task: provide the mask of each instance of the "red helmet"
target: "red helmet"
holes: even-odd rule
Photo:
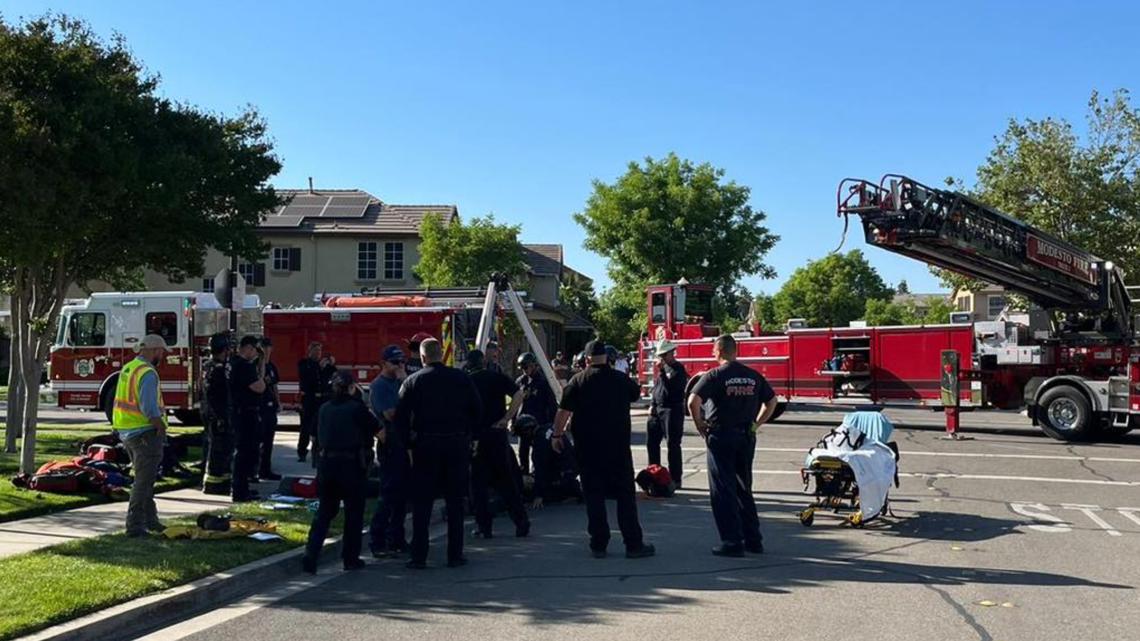
[[[409,340],[409,344],[420,344],[425,340],[435,338],[430,334],[422,331],[417,333]]]

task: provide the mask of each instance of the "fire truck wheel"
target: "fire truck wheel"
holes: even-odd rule
[[[1087,438],[1093,430],[1094,424],[1091,407],[1087,398],[1081,391],[1070,385],[1060,385],[1046,391],[1041,397],[1039,403],[1042,430],[1048,435],[1058,440],[1071,441]]]
[[[201,414],[198,410],[190,409],[181,409],[177,410],[174,410],[173,415],[182,425],[189,426],[197,426],[203,424]]]
[[[773,422],[780,418],[787,408],[787,402],[778,402],[774,411],[772,415],[768,420],[768,422]]]
[[[107,419],[108,423],[112,423],[112,416],[114,401],[114,397],[117,385],[117,377],[107,384],[101,396],[100,407],[103,411]]]

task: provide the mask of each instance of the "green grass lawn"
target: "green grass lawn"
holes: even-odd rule
[[[263,516],[275,523],[284,540],[264,543],[244,538],[206,541],[168,540],[160,538],[129,539],[120,533],[65,543],[29,553],[0,559],[0,637],[0,641],[31,633],[42,628],[288,550],[304,544],[312,514],[306,509],[270,512],[251,504],[234,508],[231,513],[242,516]],[[192,518],[170,520],[169,525],[194,523]],[[339,532],[339,518],[333,530]]]
[[[81,495],[67,495],[36,492],[15,487],[9,480],[19,472],[19,454],[0,453],[0,522],[22,519],[58,511],[108,502],[107,498],[97,494]],[[78,443],[95,435],[109,433],[109,426],[101,424],[81,425],[70,425],[42,423],[37,427],[36,465],[54,460],[69,459],[78,455]],[[195,486],[201,482],[198,478],[186,479],[165,479],[157,484],[156,491],[160,492]],[[190,433],[202,430],[198,428],[170,427],[171,434]],[[188,459],[192,461],[200,457],[200,449],[190,448]]]

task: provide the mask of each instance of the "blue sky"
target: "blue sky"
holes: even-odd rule
[[[391,203],[456,203],[465,217],[493,213],[498,220],[522,224],[524,241],[564,243],[569,264],[605,283],[605,261],[582,248],[583,235],[570,216],[582,208],[595,178],[611,181],[629,161],[673,152],[726,169],[728,177],[752,188],[752,205],[768,213],[770,227],[783,238],[769,257],[780,278],[744,281],[755,291],[774,292],[794,268],[835,248],[842,228],[834,213],[836,186],[842,177],[904,173],[931,184],[952,175],[969,181],[1010,117],[1062,116],[1082,125],[1089,92],[1140,87],[1139,4],[1119,2],[790,3],[648,2],[185,2],[0,2],[0,13],[9,20],[51,9],[86,18],[101,32],[120,31],[151,70],[161,73],[167,95],[229,114],[246,104],[256,105],[267,119],[285,165],[276,186],[302,187],[312,175],[318,187],[363,188]],[[936,288],[924,265],[868,247],[866,254],[890,284],[906,277],[914,291]],[[846,248],[863,246],[855,235]]]

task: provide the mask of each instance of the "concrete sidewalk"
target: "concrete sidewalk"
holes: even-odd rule
[[[123,530],[128,505],[126,501],[111,503],[63,511],[29,519],[0,523],[0,557],[18,554],[68,541],[112,533]],[[229,497],[206,495],[197,488],[188,488],[155,495],[159,517],[164,521],[173,517],[191,515],[226,507],[231,504]],[[286,432],[277,434],[274,447],[274,471],[287,475],[314,475],[310,463],[299,463],[296,458],[296,433]],[[276,491],[277,482],[262,482],[258,488],[263,498]]]

